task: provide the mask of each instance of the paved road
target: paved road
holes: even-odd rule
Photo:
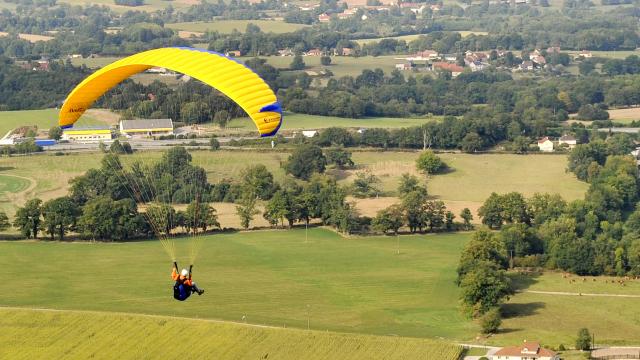
[[[470,344],[466,344],[462,343],[464,344],[457,344],[459,345],[466,349],[473,348],[479,348],[486,349],[487,351],[485,355],[475,356],[466,356],[465,355],[464,360],[478,360],[482,357],[484,356],[489,358],[491,356],[497,352],[500,348],[501,347],[495,347],[482,345]]]
[[[539,294],[553,295],[576,296],[580,296],[603,297],[612,297],[633,298],[640,298],[640,295],[630,294],[618,294],[596,293],[586,293],[564,292],[544,291],[526,290],[521,292]]]
[[[196,143],[200,146],[208,147],[210,139],[198,138],[200,139],[176,139],[162,140],[140,139],[133,139],[121,140],[130,143],[133,148],[142,150],[165,149],[170,146],[189,145]],[[98,150],[99,146],[99,142],[78,143],[74,142],[68,143],[61,143],[51,146],[44,147],[44,151],[69,151],[73,152],[94,151]],[[233,140],[244,140],[246,139],[253,140],[257,137],[221,137],[216,139],[222,144],[226,144]],[[112,143],[112,141],[105,141],[104,143],[108,145]]]

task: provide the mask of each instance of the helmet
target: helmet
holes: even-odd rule
[[[189,275],[189,271],[186,269],[182,269],[181,274],[182,276],[187,277]]]

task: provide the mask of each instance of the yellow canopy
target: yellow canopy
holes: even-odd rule
[[[274,93],[264,80],[246,66],[230,58],[218,53],[199,49],[175,47],[155,49],[143,52],[121,59],[97,71],[85,79],[69,94],[62,107],[59,114],[59,125],[63,128],[71,127],[92,104],[97,98],[128,77],[153,67],[161,67],[191,76],[217,89],[239,105],[250,117],[256,125],[262,137],[275,135],[281,125],[282,117],[282,111]]]

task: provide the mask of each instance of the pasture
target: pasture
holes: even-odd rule
[[[247,25],[252,24],[258,26],[263,32],[284,33],[292,32],[309,26],[306,25],[289,23],[279,20],[215,20],[217,21],[205,22],[195,22],[167,23],[165,26],[172,29],[195,32],[216,31],[220,33],[230,33],[236,30],[240,32],[245,32]]]
[[[384,39],[394,39],[399,41],[403,40],[408,43],[416,39],[420,36],[425,34],[413,34],[411,35],[405,35],[389,37],[374,38],[364,39],[359,39],[355,40],[359,45],[363,45],[368,43],[377,42]],[[457,31],[462,37],[466,37],[470,35],[487,35],[489,32],[481,31]]]
[[[307,66],[307,70],[318,71],[324,68],[329,69],[334,75],[334,77],[351,76],[357,76],[365,69],[370,69],[381,68],[387,75],[395,68],[395,64],[402,61],[394,59],[399,56],[380,56],[376,57],[370,56],[357,57],[343,56],[331,56],[332,64],[326,67],[321,65],[319,56],[306,56],[302,58]],[[288,69],[294,57],[286,56],[270,56],[261,58],[266,59],[269,64],[277,68],[284,69]]]
[[[249,325],[167,317],[72,311],[20,310],[0,308],[0,325],[6,331],[0,332],[0,358],[25,359],[42,358],[88,359],[130,359],[157,358],[172,359],[185,357],[189,358],[236,359],[262,359],[266,358],[285,359],[411,359],[456,360],[461,352],[460,347],[434,340],[375,336],[259,327]],[[190,340],[188,347],[176,346],[175,336]]]
[[[624,123],[629,123],[635,120],[640,120],[640,107],[634,107],[630,108],[612,109],[608,110],[610,118],[610,120],[617,122]]]
[[[52,126],[56,126],[58,123],[58,109],[44,109],[42,110],[32,110],[10,111],[0,111],[0,137],[2,137],[11,130],[21,126],[37,126],[39,130],[49,130]],[[99,125],[103,123],[89,115],[85,115],[78,120],[77,126]]]
[[[593,57],[608,58],[619,59],[623,59],[631,55],[640,55],[640,51],[636,50],[623,50],[619,51],[591,51]],[[578,56],[579,51],[568,51],[569,54],[573,56]],[[614,8],[613,6],[609,6],[609,8]]]
[[[503,308],[504,317],[501,335],[488,343],[518,342],[524,339],[539,339],[545,344],[556,348],[559,344],[572,345],[579,328],[587,327],[594,336],[597,344],[620,345],[637,345],[640,341],[640,315],[637,310],[640,293],[640,280],[627,280],[624,287],[616,282],[620,278],[602,277],[580,277],[575,275],[564,279],[560,273],[548,272],[542,275],[516,278],[515,284],[524,292],[516,293]],[[558,294],[536,293],[531,291],[548,292],[565,292],[571,294]],[[629,295],[635,297],[605,296],[594,296],[590,294],[611,295]],[[575,278],[575,283],[569,280]]]
[[[450,168],[448,172],[426,178],[415,170],[415,162],[420,152],[389,152],[353,152],[353,159],[355,163],[370,170],[381,179],[381,186],[383,191],[394,196],[401,173],[410,173],[421,176],[426,182],[429,193],[439,198],[447,200],[482,202],[493,192],[504,193],[514,191],[522,192],[526,197],[538,192],[558,193],[567,200],[581,199],[588,186],[584,183],[579,181],[570,173],[565,173],[566,155],[548,155],[480,154],[476,155],[457,153],[443,153],[439,155]],[[345,181],[351,180],[357,171],[349,171]]]
[[[285,231],[258,231],[210,235],[205,238],[195,268],[195,281],[207,292],[202,296],[194,296],[185,303],[176,302],[172,297],[170,273],[171,263],[157,241],[118,243],[3,242],[0,246],[0,262],[12,265],[4,270],[7,278],[20,277],[22,285],[0,296],[0,305],[25,307],[125,312],[237,321],[280,327],[306,328],[309,323],[311,329],[358,333],[467,340],[473,338],[478,331],[477,325],[462,316],[457,307],[458,290],[454,283],[458,254],[471,234],[403,236],[400,241],[400,255],[396,254],[396,239],[392,237],[343,238],[331,231],[311,228],[305,241],[305,229]],[[178,239],[178,261],[185,261],[188,252],[187,239]]]
[[[18,38],[34,43],[38,42],[39,41],[49,41],[55,38],[51,36],[38,35],[36,34],[32,34],[18,33]],[[0,37],[4,37],[9,35],[9,33],[0,31]]]
[[[144,5],[140,6],[129,6],[117,5],[111,0],[64,0],[60,2],[71,4],[69,5],[81,5],[83,6],[93,4],[104,6],[108,6],[112,10],[119,13],[123,13],[129,11],[141,11],[152,12],[165,9],[170,4],[175,10],[186,8],[196,4],[201,3],[197,0],[177,0],[169,2],[165,0],[144,0]]]
[[[364,118],[359,119],[325,116],[291,113],[286,112],[284,115],[281,130],[308,130],[321,129],[331,127],[354,128],[400,128],[423,125],[428,122],[440,120],[441,116],[433,116],[409,118],[392,118],[386,117]],[[247,118],[236,118],[229,122],[227,126],[227,130],[245,130],[255,132],[255,125]]]

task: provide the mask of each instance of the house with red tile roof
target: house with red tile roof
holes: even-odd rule
[[[505,347],[500,349],[492,355],[492,360],[560,360],[559,356],[554,352],[548,349],[540,347],[539,342],[528,342],[525,340],[522,346],[515,346]]]
[[[553,143],[549,138],[550,137],[544,137],[540,139],[539,139],[537,143],[539,150],[543,152],[553,152],[554,148],[554,144]]]
[[[465,70],[464,69],[464,68],[458,65],[446,62],[435,62],[432,64],[433,70],[449,71],[450,73],[451,71],[452,77],[456,77]]]

